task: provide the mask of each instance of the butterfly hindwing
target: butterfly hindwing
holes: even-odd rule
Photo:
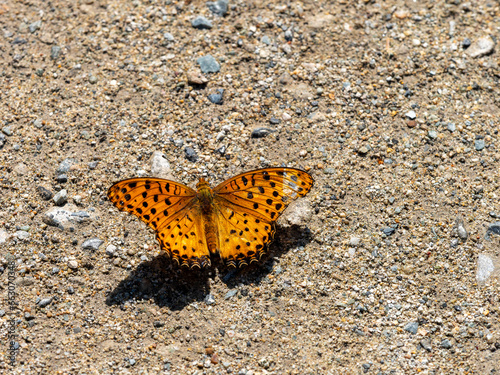
[[[220,256],[228,266],[242,266],[259,260],[266,250],[266,244],[271,241],[274,235],[274,223],[268,221],[252,214],[241,210],[237,207],[226,201],[222,201],[216,195],[214,205],[218,220],[217,227],[218,242],[217,247]]]

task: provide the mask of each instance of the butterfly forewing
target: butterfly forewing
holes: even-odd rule
[[[168,180],[153,178],[132,178],[115,183],[108,191],[108,198],[120,211],[126,211],[135,215],[155,230],[162,249],[181,265],[196,266],[204,266],[209,255],[201,223],[199,205],[196,198],[196,191],[184,185]]]
[[[275,221],[288,205],[294,200],[307,194],[313,185],[313,179],[308,173],[301,170],[290,168],[267,168],[249,172],[235,176],[219,185],[214,189],[215,195],[233,204],[243,211],[252,213],[257,217],[271,221]]]
[[[218,220],[217,226],[218,230],[218,250],[221,258],[225,260],[226,264],[233,266],[241,266],[259,260],[266,250],[265,245],[274,237],[274,224],[251,213],[240,210],[238,206],[234,206],[226,200],[224,201],[219,200],[216,195],[214,205]]]

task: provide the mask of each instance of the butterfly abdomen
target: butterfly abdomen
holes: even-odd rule
[[[216,230],[215,225],[216,221],[214,215],[214,208],[213,192],[209,185],[204,179],[200,179],[200,181],[197,186],[198,190],[197,194],[200,204],[203,219],[203,223],[204,227],[205,237],[209,251],[212,253],[216,253],[217,243]]]

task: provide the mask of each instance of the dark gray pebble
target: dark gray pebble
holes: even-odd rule
[[[410,322],[405,325],[404,330],[413,334],[416,334],[419,326],[418,322]]]
[[[67,175],[63,174],[61,174],[56,177],[56,181],[59,183],[65,183],[69,180],[68,179]]]
[[[442,339],[441,346],[446,349],[450,349],[452,346],[451,342],[447,339],[444,339],[443,341]]]
[[[270,122],[272,124],[276,125],[281,123],[281,120],[277,118],[273,117],[271,117]]]
[[[396,230],[397,227],[395,226],[391,226],[393,227],[387,227],[382,230],[385,235],[388,236],[393,235]]]
[[[261,138],[265,137],[271,133],[275,131],[274,130],[266,128],[260,127],[262,128],[257,128],[253,130],[251,134],[251,138]]]
[[[53,193],[49,190],[42,186],[38,186],[37,189],[39,194],[42,199],[46,201],[51,199],[53,197]]]
[[[471,44],[471,40],[469,38],[465,38],[462,42],[462,45],[463,49],[467,49]]]
[[[193,148],[189,147],[186,147],[185,149],[185,153],[187,160],[192,161],[190,162],[195,162],[198,160],[198,156],[196,152]]]
[[[210,103],[211,101],[213,104],[222,105],[223,103],[223,95],[220,93],[216,93],[218,94],[211,94],[206,97],[209,99]]]

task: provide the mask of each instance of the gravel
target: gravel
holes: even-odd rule
[[[243,374],[414,374],[500,373],[499,209],[498,61],[497,32],[500,5],[494,1],[398,2],[394,1],[206,2],[83,1],[78,3],[33,1],[2,8],[2,116],[0,126],[0,279],[7,286],[9,271],[6,253],[15,258],[16,311],[3,307],[2,326],[15,318],[18,350],[14,367],[8,364],[8,351],[0,352],[0,373],[82,373],[93,367],[97,373]],[[194,188],[201,176],[214,185],[245,171],[278,165],[306,169],[316,180],[311,192],[288,208],[276,224],[274,239],[262,261],[240,270],[227,269],[215,260],[212,269],[180,271],[161,252],[153,230],[134,216],[121,213],[107,201],[107,190],[116,181],[137,176],[155,176],[174,180]],[[66,204],[57,207],[54,195],[66,190]],[[220,94],[225,91],[216,106],[207,96]],[[38,304],[50,297],[52,301],[43,308]],[[204,16],[195,28],[191,22]]]

